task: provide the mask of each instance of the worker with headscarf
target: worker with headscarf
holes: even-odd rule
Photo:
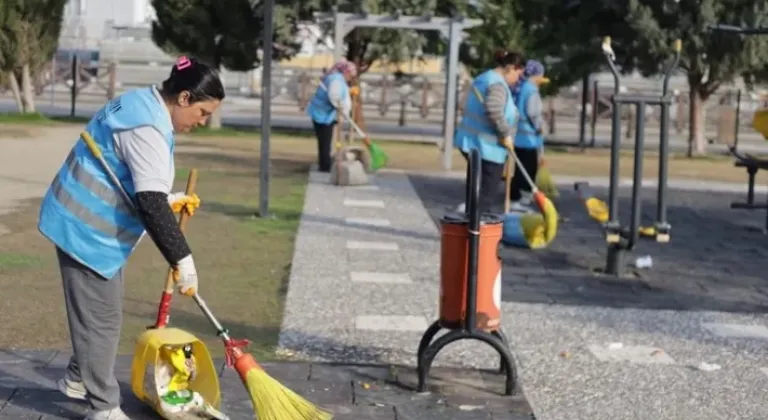
[[[543,142],[543,130],[544,122],[543,103],[539,91],[539,86],[550,81],[544,75],[544,67],[542,63],[536,60],[527,60],[522,77],[512,88],[516,106],[520,114],[514,139],[514,151],[531,179],[536,179]],[[520,168],[516,165],[510,189],[511,210],[529,211],[532,198],[531,187],[522,174]]]
[[[520,53],[509,51],[500,51],[495,56],[495,66],[487,70],[475,78],[466,97],[461,121],[456,130],[454,138],[454,145],[467,159],[471,149],[479,150],[482,160],[480,193],[481,199],[479,205],[481,212],[490,212],[493,204],[502,201],[497,199],[500,182],[508,152],[513,146],[512,138],[517,116],[517,111],[509,87],[517,82],[523,71],[524,58]],[[461,212],[465,211],[465,202],[456,209]]]
[[[357,75],[357,68],[355,64],[346,60],[342,60],[336,63],[322,78],[320,84],[308,106],[307,111],[312,120],[318,143],[318,169],[322,172],[330,172],[332,163],[331,148],[335,127],[339,119],[337,113],[341,112],[346,116],[350,115],[352,104],[349,84]]]

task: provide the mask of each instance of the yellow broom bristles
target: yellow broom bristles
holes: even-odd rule
[[[535,181],[537,188],[543,192],[547,197],[551,199],[555,199],[559,197],[559,191],[553,179],[551,172],[542,160],[540,163],[540,166],[537,172]]]
[[[281,384],[261,369],[250,369],[247,374],[244,382],[251,399],[258,420],[331,420],[333,415],[320,409],[305,399]]]

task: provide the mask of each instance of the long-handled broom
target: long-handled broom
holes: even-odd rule
[[[173,294],[175,278],[173,268],[169,268],[168,273],[162,294],[155,323],[151,328],[163,328],[168,325],[170,318],[170,306]],[[195,194],[198,171],[194,168],[190,170],[185,191],[186,196],[191,196]],[[192,214],[186,208],[182,209],[178,224],[181,231],[184,232],[187,222]]]
[[[377,170],[385,166],[389,159],[389,158],[385,151],[378,145],[369,139],[371,138],[355,123],[353,119],[343,113],[339,110],[339,114],[343,116],[350,124],[350,125],[357,133],[361,137],[363,142],[368,150],[371,160],[371,166],[373,170]],[[320,87],[327,91],[328,89],[321,80]]]
[[[237,371],[249,394],[258,420],[331,420],[333,415],[320,409],[294,392],[285,387],[269,375],[256,361],[253,357],[241,348],[249,343],[245,340],[235,340],[230,337],[227,330],[219,323],[202,298],[198,293],[194,293],[193,299],[214,327],[224,343],[226,354],[226,361],[228,366],[233,367]],[[82,132],[81,137],[93,155],[99,162],[124,199],[131,208],[135,207],[133,202],[116,176],[104,159],[101,150],[88,132]]]

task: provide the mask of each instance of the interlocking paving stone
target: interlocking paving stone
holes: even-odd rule
[[[619,348],[614,348],[604,345],[588,345],[589,350],[597,359],[607,362],[623,362],[647,364],[673,364],[676,362],[662,349],[656,347],[639,345],[637,346],[622,346]]]
[[[385,203],[380,200],[372,200],[350,199],[344,199],[343,204],[344,206],[351,207],[374,208],[381,208],[381,209],[385,208]]]
[[[722,323],[704,323],[703,327],[708,330],[713,334],[723,337],[732,338],[746,338],[768,340],[768,327],[761,325],[724,324]]]
[[[371,272],[358,272],[354,271],[350,273],[350,281],[358,283],[376,283],[399,284],[409,284],[413,282],[407,273],[393,273]]]
[[[392,315],[385,316],[381,315],[363,315],[356,317],[355,321],[357,329],[365,330],[386,331],[424,331],[428,326],[426,318],[417,316],[403,315],[400,316]]]
[[[369,226],[386,227],[391,226],[391,222],[387,219],[371,217],[347,217],[344,222],[349,225],[358,225]]]
[[[363,241],[347,240],[347,249],[354,250],[362,250],[385,251],[399,251],[399,245],[395,242],[367,241]]]

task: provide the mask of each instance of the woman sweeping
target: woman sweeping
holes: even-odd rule
[[[199,199],[170,191],[174,180],[174,134],[202,125],[219,106],[225,95],[221,81],[214,69],[193,59],[181,56],[160,88],[154,86],[129,91],[109,102],[92,117],[85,128],[102,150],[103,156],[136,206],[137,211],[133,212],[96,158],[81,140],[76,143],[45,195],[41,205],[38,228],[55,246],[59,262],[73,353],[64,377],[58,382],[59,390],[72,399],[87,400],[91,409],[85,420],[129,420],[121,408],[120,388],[113,372],[116,359],[122,321],[123,267],[146,231],[176,273],[179,293],[193,295],[198,287],[197,274],[191,251],[173,215],[185,204],[197,207]]]
[[[508,152],[513,146],[512,137],[517,115],[516,107],[509,88],[517,82],[523,71],[524,58],[516,52],[503,51],[495,55],[495,67],[484,72],[475,78],[466,97],[462,119],[455,132],[454,145],[468,159],[468,154],[471,149],[479,150],[482,160],[480,212],[489,212],[493,203],[499,202],[497,195]],[[465,204],[461,203],[456,211],[465,212]]]
[[[354,63],[343,60],[334,65],[323,77],[319,86],[307,107],[307,112],[312,119],[318,143],[318,169],[322,172],[330,172],[332,163],[331,154],[331,147],[335,126],[338,121],[337,112],[341,111],[345,115],[350,115],[351,101],[349,83],[357,76],[357,68]]]
[[[544,76],[544,67],[538,60],[527,60],[523,76],[513,89],[516,106],[520,113],[514,141],[514,150],[531,179],[536,179],[540,157],[540,152],[543,147],[543,138],[542,134],[544,122],[543,111],[543,105],[539,91],[539,86],[549,81]],[[521,173],[520,168],[516,166],[510,188],[511,209],[517,211],[529,211],[532,198],[531,187]]]

